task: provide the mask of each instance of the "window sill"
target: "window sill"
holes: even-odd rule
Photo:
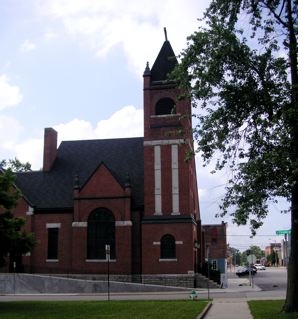
[[[106,259],[87,259],[84,261],[92,263],[105,263],[109,261]],[[110,259],[109,262],[116,262],[116,259]]]
[[[57,259],[46,259],[46,262],[53,263],[57,263],[60,261]]]

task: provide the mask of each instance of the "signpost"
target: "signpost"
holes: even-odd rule
[[[247,256],[247,262],[251,265],[255,263],[256,263],[256,256],[253,254],[251,254]]]
[[[284,260],[286,266],[288,263],[288,243],[287,245],[288,240],[288,236],[292,235],[291,234],[291,230],[290,229],[288,230],[278,230],[276,231],[276,235],[283,235],[284,237],[285,250],[284,251]]]
[[[106,244],[108,245],[105,245],[106,257],[108,269],[107,268],[108,282],[108,300],[110,300],[110,277],[109,279],[110,272],[109,268],[110,258],[110,245]]]
[[[291,230],[276,230],[276,235],[287,235],[291,234]]]
[[[247,261],[249,265],[249,278],[250,284],[252,287],[252,288],[254,287],[253,280],[252,271],[251,273],[252,269],[252,265],[256,262],[256,256],[253,254],[251,254],[247,256]]]

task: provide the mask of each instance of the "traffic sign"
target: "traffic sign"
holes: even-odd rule
[[[291,230],[277,230],[276,233],[276,235],[285,235],[288,234],[286,235],[291,234]]]
[[[256,256],[253,254],[251,254],[247,256],[247,262],[250,264],[254,264],[256,261]]]

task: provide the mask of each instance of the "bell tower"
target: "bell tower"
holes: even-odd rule
[[[181,93],[175,82],[169,79],[169,73],[174,69],[178,62],[165,32],[165,40],[151,69],[148,62],[143,75],[144,81],[144,216],[142,222],[142,274],[183,273],[195,272],[196,266],[196,256],[194,246],[197,241],[197,223],[199,219],[198,195],[197,188],[195,162],[194,158],[187,159],[188,152],[193,150],[193,144],[191,114],[191,101],[187,99],[180,99]]]

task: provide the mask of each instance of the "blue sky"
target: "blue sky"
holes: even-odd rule
[[[153,0],[149,1],[135,0],[0,0],[0,149],[1,159],[17,158],[23,162],[31,162],[33,169],[40,169],[42,165],[44,127],[54,127],[58,132],[59,143],[64,140],[143,136],[143,90],[142,75],[147,61],[152,65],[164,40],[163,28],[167,27],[168,38],[177,55],[186,47],[186,38],[198,28],[198,21],[209,1],[185,0]],[[222,219],[215,219],[214,215],[218,212],[218,207],[229,172],[218,175],[210,175],[211,168],[201,168],[199,157],[197,169],[202,220],[204,224],[211,223],[220,223]],[[249,232],[247,228],[233,226],[228,217],[224,219],[228,224],[229,243],[236,248],[244,249],[251,244],[266,245],[270,241],[278,241],[282,238],[274,236],[276,229],[288,229],[290,225],[290,217],[279,215],[280,205],[274,205],[269,218],[257,237],[252,240],[248,239]]]

